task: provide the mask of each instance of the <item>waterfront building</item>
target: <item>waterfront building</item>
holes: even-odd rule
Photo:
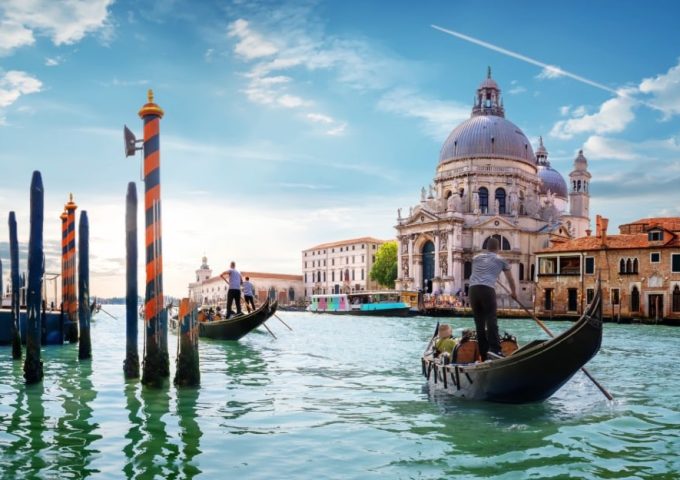
[[[441,149],[433,183],[421,189],[420,201],[404,214],[399,208],[396,227],[398,244],[398,289],[458,294],[467,291],[472,258],[481,251],[490,237],[495,236],[500,240],[503,255],[511,263],[513,276],[518,282],[518,296],[527,303],[533,300],[535,251],[548,246],[555,240],[566,240],[584,235],[589,225],[589,185],[591,177],[586,159],[581,150],[574,161],[574,169],[569,175],[569,187],[561,174],[550,166],[547,150],[541,137],[535,153],[529,140],[519,127],[506,119],[501,91],[490,71],[476,91],[470,118],[452,130]],[[500,305],[508,300],[500,295]]]
[[[374,290],[380,287],[378,283],[370,279],[370,271],[375,261],[375,257],[378,248],[386,241],[371,237],[357,238],[320,244],[302,251],[302,268],[305,294],[308,298],[315,294],[348,293],[369,290]]]
[[[259,272],[241,271],[242,278],[249,277],[254,286],[256,297],[259,302],[263,302],[268,298],[272,300],[277,299],[280,305],[291,305],[303,300],[304,296],[304,289],[301,275]],[[207,263],[207,257],[203,256],[201,265],[196,271],[196,281],[189,284],[189,298],[199,305],[215,305],[225,303],[227,298],[228,285],[219,275],[213,276],[212,270]]]
[[[660,218],[645,218],[619,226],[620,233],[616,235],[607,235],[608,220],[597,215],[595,234],[558,243],[551,247],[537,252],[538,276],[535,306],[537,313],[544,315],[559,314],[580,314],[593,297],[598,277],[602,280],[604,316],[628,319],[632,318],[658,320],[665,318],[680,319],[680,217]]]

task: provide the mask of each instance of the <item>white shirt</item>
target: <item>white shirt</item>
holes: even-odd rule
[[[230,269],[226,272],[228,273],[229,283],[229,289],[233,289],[240,290],[241,284],[241,276],[240,272],[235,269]]]
[[[253,284],[249,281],[245,281],[243,284],[243,291],[244,295],[249,296],[253,296],[254,294],[254,289]]]
[[[494,252],[485,252],[474,257],[472,264],[472,273],[470,279],[470,286],[479,285],[484,285],[493,288],[501,272],[510,270],[510,266],[508,262],[499,256]]]

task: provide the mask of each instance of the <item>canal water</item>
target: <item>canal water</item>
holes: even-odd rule
[[[602,350],[589,365],[590,372],[610,390],[617,400],[609,403],[581,372],[553,397],[542,404],[512,406],[463,401],[429,393],[420,374],[420,356],[437,320],[424,317],[402,319],[341,317],[282,312],[281,317],[295,330],[291,332],[274,319],[268,323],[279,339],[258,330],[238,342],[200,341],[202,385],[199,389],[178,390],[172,386],[159,390],[143,389],[137,381],[125,382],[122,373],[124,354],[124,307],[105,306],[119,321],[99,313],[92,325],[93,361],[80,363],[75,345],[44,348],[45,381],[29,388],[23,384],[21,364],[12,361],[9,347],[0,348],[0,477],[5,479],[136,478],[331,479],[548,478],[678,478],[680,470],[680,374],[677,358],[680,328],[606,324]],[[543,335],[532,320],[500,320],[501,329],[514,333],[522,343]],[[469,318],[453,320],[455,330],[473,326]],[[567,323],[546,322],[556,332],[566,329]],[[173,367],[176,339],[172,333],[169,340]]]

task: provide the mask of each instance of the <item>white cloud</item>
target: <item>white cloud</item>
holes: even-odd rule
[[[42,82],[36,78],[22,71],[18,71],[12,70],[0,75],[0,108],[8,107],[16,101],[23,95],[39,92],[42,87]]]
[[[46,57],[45,60],[45,66],[58,66],[61,62],[61,58],[59,57]]]
[[[249,22],[243,19],[238,19],[229,26],[228,31],[228,36],[239,38],[234,48],[235,53],[244,58],[250,60],[273,55],[278,52],[278,48],[272,43],[266,40],[260,35],[249,28]]]
[[[330,129],[326,131],[326,134],[330,136],[340,136],[344,135],[346,130],[347,124],[345,123],[341,123],[335,127]]]
[[[334,119],[331,117],[323,114],[313,113],[308,113],[307,115],[306,113],[306,118],[315,123],[330,124],[334,123]]]
[[[523,93],[527,91],[528,90],[524,87],[520,85],[514,85],[516,86],[512,86],[508,91],[509,94],[514,95]]]
[[[545,79],[552,79],[561,77],[565,75],[565,73],[560,67],[550,65],[543,68],[541,72],[535,77],[542,80]]]
[[[304,106],[310,105],[312,102],[305,100],[300,97],[293,95],[287,94],[283,94],[277,99],[277,103],[282,106],[286,108],[298,108]]]
[[[110,34],[111,26],[107,21],[109,13],[108,9],[114,0],[67,0],[63,1],[43,0],[4,0],[0,5],[0,52],[8,53],[16,48],[34,43],[34,34],[44,35],[49,37],[55,45],[72,44],[79,41],[88,34],[98,31],[105,36]]]
[[[633,108],[637,101],[629,96],[635,89],[629,88],[620,90],[620,95],[604,102],[601,106],[598,112],[591,114],[556,122],[551,131],[550,135],[557,138],[565,139],[569,139],[577,134],[593,132],[598,134],[622,132],[635,118]],[[571,114],[577,114],[583,112],[575,110]]]
[[[564,106],[560,107],[559,111],[561,116],[568,116],[570,112],[571,106],[569,105]]]
[[[653,96],[652,104],[664,112],[664,119],[667,120],[674,115],[680,114],[680,60],[678,65],[670,68],[665,74],[661,74],[654,77],[644,79],[640,84],[639,89],[643,94],[647,94]]]
[[[425,132],[434,139],[440,141],[459,123],[469,118],[470,109],[455,102],[446,102],[425,97],[418,92],[401,88],[391,90],[382,96],[378,103],[378,109],[403,116],[416,118],[422,121]]]
[[[0,23],[0,55],[5,55],[22,46],[28,45],[32,45],[35,41],[32,31],[20,24],[12,21],[2,20]]]
[[[640,155],[634,151],[633,145],[629,142],[624,140],[609,138],[597,135],[593,135],[588,138],[584,144],[583,148],[589,159],[609,159],[622,160],[626,161],[639,159]]]

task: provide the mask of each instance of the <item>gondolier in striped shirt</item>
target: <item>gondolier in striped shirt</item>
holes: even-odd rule
[[[500,341],[497,320],[497,310],[495,285],[501,272],[504,273],[509,284],[512,298],[517,299],[515,283],[510,270],[510,264],[497,254],[499,243],[496,238],[492,237],[488,239],[486,251],[474,257],[472,264],[472,273],[470,278],[469,299],[475,322],[479,349],[483,361],[487,359],[487,353],[491,352],[497,356],[501,355]]]

